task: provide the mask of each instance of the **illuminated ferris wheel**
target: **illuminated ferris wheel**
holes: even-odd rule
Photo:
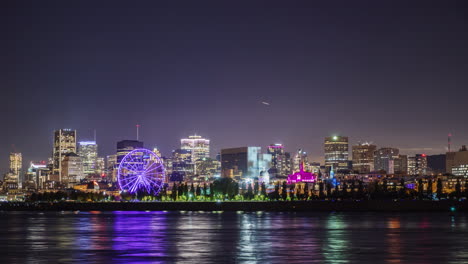
[[[119,164],[118,173],[118,180],[119,186],[122,191],[127,191],[131,193],[142,192],[156,195],[160,192],[161,188],[165,181],[165,169],[162,160],[154,153],[146,149],[135,149],[126,155]]]

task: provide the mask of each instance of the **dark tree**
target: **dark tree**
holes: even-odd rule
[[[278,181],[275,185],[275,188],[274,195],[273,199],[278,200],[279,200],[280,194],[279,195],[280,186]]]
[[[261,194],[264,198],[264,200],[267,196],[266,190],[266,186],[264,182],[262,182],[261,187]]]
[[[253,192],[252,185],[249,183],[248,185],[246,197],[249,201],[250,200],[253,198]]]
[[[345,200],[348,196],[348,189],[346,181],[343,181],[342,190],[342,196]]]
[[[287,186],[286,181],[283,181],[282,188],[282,193],[281,195],[283,200],[285,201],[287,198]]]
[[[443,198],[443,186],[442,181],[439,177],[439,179],[437,179],[437,184],[436,188],[437,193],[437,197],[439,200]]]
[[[319,197],[320,199],[324,199],[325,198],[324,189],[324,183],[321,181],[319,184]]]
[[[295,199],[295,184],[291,184],[290,189],[290,199],[293,200]]]
[[[225,197],[228,193],[231,188],[232,191],[233,186],[232,186],[235,182],[232,178],[228,178],[225,177],[217,179],[213,182],[213,192],[216,194],[222,194],[223,197]],[[211,192],[211,187],[210,190]]]
[[[358,182],[358,193],[357,195],[359,199],[363,199],[365,194],[364,193],[364,187],[363,182],[364,181],[360,180]]]
[[[213,183],[210,183],[209,188],[209,196],[212,201],[214,197],[214,187]]]
[[[429,179],[428,182],[427,191],[427,195],[430,197],[428,198],[432,200],[433,190],[433,183],[432,179]]]
[[[196,196],[201,196],[201,189],[200,184],[197,184],[196,192]]]
[[[420,179],[418,181],[418,196],[420,200],[423,199],[423,191],[424,193],[423,181],[424,180]]]
[[[176,183],[174,181],[174,185],[172,185],[172,190],[171,194],[172,198],[173,201],[177,200],[177,190],[178,188]]]
[[[254,196],[259,194],[259,185],[258,181],[255,181],[254,188],[253,190]]]
[[[460,179],[457,179],[455,187],[455,194],[458,200],[459,198],[460,200],[461,194],[461,186]]]
[[[304,200],[308,200],[309,196],[309,187],[307,181],[304,186],[304,194],[303,196]]]

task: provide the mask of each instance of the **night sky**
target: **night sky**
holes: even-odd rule
[[[52,153],[52,130],[60,128],[76,128],[80,140],[91,140],[95,128],[101,156],[115,153],[115,145],[118,140],[135,138],[135,124],[141,124],[140,139],[149,147],[158,146],[166,156],[180,144],[180,138],[196,133],[211,139],[213,157],[221,148],[254,145],[263,147],[271,143],[283,143],[290,152],[302,148],[309,152],[313,160],[323,161],[323,137],[333,134],[349,135],[351,145],[360,141],[371,141],[380,146],[399,147],[405,154],[446,152],[447,133],[452,132],[455,149],[468,142],[467,99],[468,95],[468,9],[465,1],[183,1],[1,1],[0,82],[1,91],[0,172],[6,173],[9,153],[15,149],[23,154],[25,166],[32,160],[46,160]]]

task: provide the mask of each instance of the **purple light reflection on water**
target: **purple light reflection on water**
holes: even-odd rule
[[[468,248],[464,247],[468,241],[468,214],[459,213],[455,215],[436,213],[321,213],[255,212],[246,213],[236,212],[215,213],[211,212],[142,212],[122,211],[118,212],[82,213],[54,213],[18,212],[0,213],[0,258],[3,263],[57,263],[74,261],[81,263],[173,263],[178,262],[207,263],[211,262],[222,263],[260,262],[266,263],[313,263],[468,263]]]

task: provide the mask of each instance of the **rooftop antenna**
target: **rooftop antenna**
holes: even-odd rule
[[[448,135],[448,151],[450,154],[451,150],[451,138],[452,134],[450,132]]]
[[[139,138],[139,129],[140,125],[138,123],[136,126],[137,140],[138,142]]]
[[[94,129],[94,141],[96,144],[96,129]]]

